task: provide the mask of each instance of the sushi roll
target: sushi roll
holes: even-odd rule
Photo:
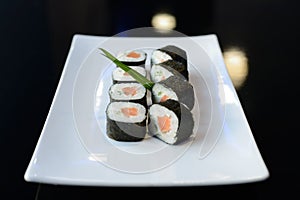
[[[124,82],[136,82],[136,80],[130,75],[122,69],[118,67],[114,69],[112,75],[113,83]],[[146,77],[146,69],[142,67],[134,66],[130,67],[135,70],[139,73],[145,77]]]
[[[167,101],[156,104],[151,105],[148,115],[149,115],[149,125],[148,127],[149,135],[152,135],[158,138],[168,144],[178,144],[186,140],[192,135],[194,126],[194,121],[193,116],[189,109],[184,105],[177,101],[173,100],[167,100]]]
[[[187,68],[187,53],[182,49],[174,45],[167,45],[167,46],[157,49],[153,51],[151,57],[151,62],[153,66],[153,64],[157,64],[170,60],[174,60],[181,63]]]
[[[129,66],[145,66],[145,64],[147,56],[146,52],[145,52],[141,50],[126,50],[128,51],[123,51],[118,53],[117,55],[117,59],[123,63]]]
[[[181,103],[186,105],[191,111],[194,105],[195,99],[193,87],[189,82],[185,80],[178,76],[170,76],[170,77],[155,84],[152,89],[151,94],[152,98],[152,102],[155,103],[163,102],[169,99],[172,99],[181,102]]]
[[[134,82],[130,83],[117,83],[112,85],[109,89],[109,93],[111,102],[116,101],[121,101],[134,102],[139,103],[145,106],[147,105],[147,91],[144,86],[139,83],[135,83]]]
[[[152,65],[150,72],[150,77],[153,82],[159,82],[168,78],[174,75],[179,76],[184,79],[188,81],[189,79],[188,71],[182,63],[173,60],[169,60],[162,63]]]
[[[111,102],[107,107],[106,111],[107,123],[107,133],[108,137],[114,140],[119,141],[125,141],[132,142],[139,141],[143,140],[146,134],[147,129],[146,128],[146,122],[147,116],[145,107],[141,104],[129,102]]]

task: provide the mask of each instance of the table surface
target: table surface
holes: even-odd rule
[[[285,0],[263,1],[256,0],[248,1],[227,0],[201,1],[201,8],[195,0],[183,3],[163,0],[158,3],[148,2],[140,2],[132,0],[122,2],[114,0],[96,1],[92,0],[82,1],[30,1],[14,0],[0,4],[1,40],[2,77],[1,82],[1,147],[4,155],[2,167],[4,179],[1,183],[1,191],[13,197],[21,196],[25,199],[63,199],[67,198],[78,199],[86,198],[95,199],[107,194],[112,197],[129,196],[138,192],[147,192],[147,196],[157,197],[157,193],[174,196],[195,192],[210,198],[221,197],[236,199],[246,198],[257,199],[267,198],[271,195],[288,198],[296,193],[300,185],[292,181],[300,178],[296,162],[297,154],[298,117],[296,112],[298,85],[299,27],[300,14],[297,1]],[[252,183],[221,186],[189,187],[152,187],[148,188],[118,187],[95,187],[63,186],[25,182],[23,177],[39,137],[53,99],[74,33],[101,36],[110,36],[132,28],[151,26],[151,18],[153,14],[163,10],[173,13],[177,20],[176,30],[189,36],[217,34],[228,69],[232,74],[238,95],[254,137],[270,173],[270,177],[263,181]],[[236,62],[232,61],[232,56],[244,67],[237,71]]]

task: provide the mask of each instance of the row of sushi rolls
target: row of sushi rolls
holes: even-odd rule
[[[194,120],[191,110],[193,109],[195,100],[193,87],[189,81],[189,76],[187,54],[185,50],[175,45],[168,45],[155,49],[149,54],[142,50],[127,50],[119,53],[115,56],[118,60],[135,70],[145,77],[149,77],[151,81],[155,83],[150,92],[147,89],[121,68],[117,67],[112,71],[112,84],[109,90],[110,101],[106,109],[107,129],[106,127],[108,137],[114,140],[119,141],[135,142],[144,140],[148,136],[156,138],[168,144],[178,144],[183,142],[189,138],[193,134]],[[150,68],[146,70],[146,58],[150,59]]]

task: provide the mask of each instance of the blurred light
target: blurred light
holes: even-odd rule
[[[246,56],[245,52],[237,48],[230,48],[232,49],[225,50],[223,54],[225,63],[226,66],[230,77],[236,89],[239,89],[243,84],[248,74],[248,59]]]
[[[153,16],[152,19],[151,23],[153,27],[158,29],[165,30],[171,30],[175,28],[176,26],[176,20],[175,16],[172,15],[167,13],[158,13]]]

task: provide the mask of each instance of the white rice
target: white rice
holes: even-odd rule
[[[114,69],[112,74],[114,82],[115,81],[127,81],[125,82],[132,81],[136,81],[132,76],[128,74],[122,69],[118,67]],[[133,66],[129,66],[133,69],[140,73],[141,75],[146,76],[146,72],[145,68],[141,67]]]
[[[159,82],[168,78],[173,75],[172,73],[163,67],[158,64],[153,64],[150,73],[151,80],[154,82]]]
[[[146,110],[144,106],[140,104],[136,103],[126,102],[112,102],[108,105],[107,110],[107,115],[109,119],[119,122],[135,123],[142,122],[146,117]],[[135,116],[132,116],[128,117],[122,113],[122,108],[134,108],[132,107],[137,108],[138,112],[139,113]]]
[[[152,64],[158,64],[164,62],[168,60],[172,60],[172,57],[166,53],[162,51],[158,50],[155,50],[152,52],[151,59]]]
[[[144,51],[140,50],[126,50],[128,51],[123,51],[118,53],[117,55],[117,59],[121,60],[119,61],[132,62],[138,62],[146,60],[146,53]],[[126,56],[131,53],[132,52],[139,54],[140,54],[140,57],[137,58],[131,57]]]
[[[135,100],[140,99],[146,96],[146,90],[144,86],[139,83],[118,83],[111,86],[109,92],[111,98],[115,100]],[[126,95],[123,91],[122,89],[125,88],[132,88],[132,87],[137,89],[137,91],[135,95]]]
[[[164,87],[162,84],[157,83],[153,86],[152,90],[152,94],[154,97],[154,103],[158,103],[161,102],[161,98],[166,95],[167,97],[168,95],[169,99],[172,99],[178,101],[178,98],[176,94],[172,89]]]

